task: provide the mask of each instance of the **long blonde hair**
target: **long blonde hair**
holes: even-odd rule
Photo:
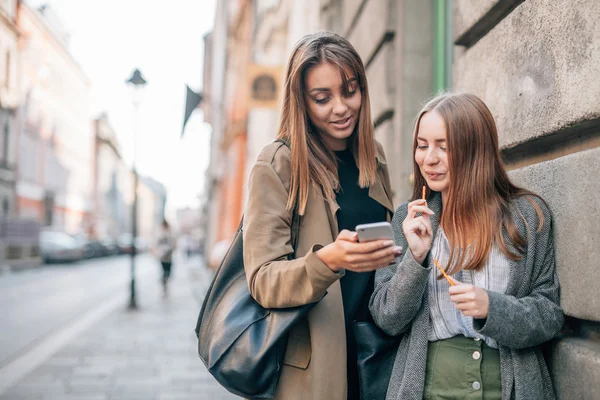
[[[510,259],[515,260],[521,259],[526,247],[526,240],[519,232],[513,221],[509,205],[510,201],[517,197],[526,195],[540,197],[513,184],[506,173],[500,154],[497,130],[493,116],[483,101],[473,94],[465,93],[445,93],[434,98],[425,105],[419,114],[415,126],[413,146],[413,156],[417,148],[417,138],[420,121],[426,112],[435,112],[441,117],[445,124],[447,138],[448,165],[450,177],[448,195],[443,207],[441,223],[450,245],[450,256],[446,272],[454,273],[461,269],[470,270],[481,270],[485,264],[493,243]],[[421,191],[426,182],[417,163],[413,160],[414,175],[413,200],[421,198]],[[538,231],[542,228],[544,221],[542,210],[536,202],[528,198],[535,209],[540,221]],[[508,247],[503,235],[505,231],[517,252],[512,252]],[[471,250],[465,251],[470,244]]]
[[[347,76],[346,69],[354,73],[361,91],[361,107],[358,122],[354,131],[348,141],[348,148],[352,151],[359,170],[359,187],[368,187],[376,181],[377,167],[375,153],[374,129],[370,112],[370,102],[364,65],[355,49],[345,38],[331,32],[320,32],[303,37],[296,45],[287,64],[282,107],[277,138],[287,140],[291,148],[291,187],[287,206],[289,210],[298,202],[299,213],[304,214],[308,198],[311,182],[315,182],[322,187],[326,199],[335,199],[335,191],[339,186],[337,171],[337,163],[334,153],[324,144],[309,118],[305,101],[305,78],[311,68],[322,63],[329,63],[338,67],[342,77],[344,90],[347,90],[348,82],[352,77]]]

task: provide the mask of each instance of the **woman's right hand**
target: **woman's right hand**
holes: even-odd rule
[[[434,212],[427,207],[426,200],[419,199],[408,203],[408,213],[402,225],[404,234],[406,238],[414,259],[421,264],[422,264],[431,247],[432,241],[432,229],[430,217]],[[418,211],[423,215],[417,216]]]
[[[358,233],[347,230],[342,230],[334,242],[318,250],[315,254],[332,270],[336,272],[344,269],[356,272],[369,272],[392,264],[402,253],[402,248],[394,245],[394,241],[390,239],[369,241],[364,243],[358,242]]]
[[[334,242],[314,252],[331,270],[337,272],[343,269],[356,272],[369,272],[392,264],[402,253],[402,248],[394,245],[394,241],[390,239],[378,240],[372,240],[361,244],[358,240],[358,233],[343,229]]]

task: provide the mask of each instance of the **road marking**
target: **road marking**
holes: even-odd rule
[[[59,350],[89,328],[95,323],[99,321],[120,306],[126,304],[127,296],[113,296],[113,298],[100,306],[92,310],[80,318],[53,334],[26,353],[19,357],[0,369],[0,396],[4,393],[18,381],[37,367]]]

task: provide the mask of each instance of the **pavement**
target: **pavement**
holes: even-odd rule
[[[240,399],[218,385],[205,368],[196,351],[197,340],[193,331],[203,296],[209,284],[212,273],[204,267],[199,257],[174,261],[174,274],[167,297],[163,295],[158,273],[154,282],[138,287],[138,311],[126,310],[126,296],[111,300],[92,315],[82,315],[80,321],[70,324],[27,354],[0,369],[0,400],[197,400],[202,399],[219,400]]]

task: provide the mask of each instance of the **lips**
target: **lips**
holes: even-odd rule
[[[338,128],[342,128],[341,129],[345,128],[350,124],[351,116],[336,121],[332,121],[331,124]]]
[[[426,174],[429,178],[433,179],[437,179],[441,177],[444,174],[440,173],[430,172],[426,172]]]

